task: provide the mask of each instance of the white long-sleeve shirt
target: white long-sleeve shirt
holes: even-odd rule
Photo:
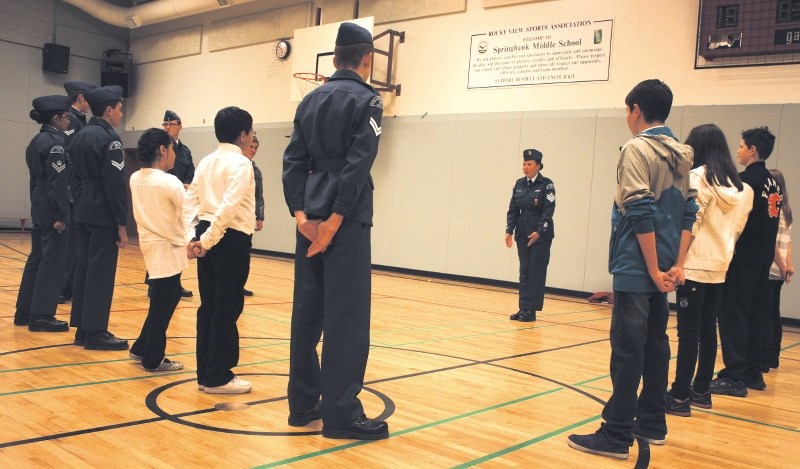
[[[181,219],[185,191],[182,183],[174,176],[154,168],[143,168],[131,175],[130,184],[134,217],[136,221],[140,245],[150,277],[154,279],[170,277],[179,273],[188,267],[188,263]]]
[[[187,243],[195,237],[195,227],[200,220],[209,221],[210,227],[199,239],[204,249],[210,249],[219,242],[228,228],[252,235],[255,225],[255,183],[251,161],[242,154],[239,146],[221,142],[216,150],[201,160],[196,169],[195,176],[187,191],[183,209],[184,236]]]

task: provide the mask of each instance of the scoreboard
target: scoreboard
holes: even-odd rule
[[[699,55],[711,61],[716,58],[782,54],[800,52],[800,0],[702,0],[699,25]]]

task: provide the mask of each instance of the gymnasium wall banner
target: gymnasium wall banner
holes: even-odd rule
[[[468,77],[468,89],[565,83],[608,81],[609,75],[612,39],[613,20],[573,20],[541,24],[517,25],[472,35]]]

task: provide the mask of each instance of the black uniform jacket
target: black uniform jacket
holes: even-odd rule
[[[554,236],[553,216],[555,208],[555,191],[553,182],[539,173],[529,186],[526,177],[518,179],[515,184],[507,213],[507,220],[506,233],[515,233],[516,241],[525,240],[534,232],[538,232],[541,240],[551,240]]]
[[[87,125],[86,115],[75,108],[71,107],[68,114],[69,123],[66,131],[64,132],[65,136],[65,148],[67,151],[66,159],[67,163],[68,176],[70,183],[68,186],[68,195],[70,203],[74,202],[74,191],[71,186],[71,181],[75,179],[74,172],[74,166],[71,161],[69,150],[72,141],[79,131]]]
[[[290,213],[301,209],[311,218],[328,218],[334,211],[348,220],[372,225],[374,184],[370,175],[370,170],[377,154],[383,109],[381,97],[353,71],[344,69],[335,72],[327,83],[309,93],[298,106],[295,117],[293,135],[284,155],[283,174],[284,194]]]
[[[167,171],[170,174],[174,175],[184,184],[190,184],[192,183],[195,171],[191,152],[189,148],[179,140],[174,146],[174,150],[176,155],[175,163],[173,168]]]
[[[30,177],[31,216],[34,224],[45,226],[52,225],[55,221],[68,222],[70,215],[67,186],[68,182],[64,135],[51,125],[46,124],[41,127],[40,131],[32,140],[26,150],[26,159]]]
[[[73,185],[76,186],[75,222],[99,226],[124,226],[127,222],[127,192],[124,168],[124,157],[123,146],[120,138],[107,121],[97,117],[92,117],[87,126],[76,135],[72,143],[70,151],[75,169],[75,180]]]

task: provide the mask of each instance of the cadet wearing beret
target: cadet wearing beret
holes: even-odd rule
[[[370,239],[373,209],[373,183],[369,173],[377,154],[383,108],[381,97],[368,83],[374,54],[371,32],[352,23],[341,23],[334,52],[334,64],[337,70],[326,83],[309,93],[298,106],[294,122],[294,132],[284,155],[283,180],[286,203],[297,224],[288,398],[290,411],[289,426],[303,426],[321,417],[323,421],[322,435],[326,437],[372,440],[388,437],[388,425],[384,421],[366,418],[358,395],[362,388],[370,343],[371,286]],[[325,337],[321,369],[316,349],[321,335]]]
[[[113,129],[122,122],[122,88],[118,86],[106,86],[91,90],[86,93],[93,115],[87,126],[76,135],[70,148],[75,169],[76,184],[75,220],[79,238],[77,267],[70,325],[78,328],[75,335],[75,344],[94,350],[124,350],[128,348],[127,340],[119,339],[108,331],[109,315],[113,293],[118,253],[118,248],[124,248],[127,244],[126,226],[128,215],[126,179],[124,172],[124,152],[120,137]]]
[[[55,319],[59,288],[64,269],[67,236],[65,232],[70,215],[67,193],[67,177],[63,131],[67,128],[68,120],[69,99],[64,96],[43,96],[33,100],[33,109],[30,113],[31,118],[42,125],[39,132],[32,140],[26,150],[26,159],[30,175],[31,216],[33,224],[31,235],[31,251],[24,269],[17,300],[14,324],[19,325],[28,325],[30,332],[63,332],[69,329],[67,322]]]
[[[74,179],[73,166],[70,159],[69,148],[73,138],[81,129],[87,125],[86,113],[90,111],[89,103],[85,98],[85,92],[94,89],[98,86],[89,83],[78,81],[69,81],[64,84],[64,88],[72,104],[68,113],[69,124],[64,133],[66,137],[65,142],[67,169],[70,182]],[[59,303],[64,303],[72,299],[73,282],[77,257],[77,231],[71,228],[67,233],[67,242],[68,246],[64,277],[60,292]],[[73,210],[71,212],[70,227],[74,226],[74,191],[70,184],[69,189],[69,202]]]
[[[523,172],[525,176],[516,181],[508,209],[505,242],[507,247],[512,247],[512,234],[517,243],[520,268],[519,293],[519,310],[510,316],[510,319],[528,322],[536,320],[536,312],[542,310],[547,269],[549,263],[551,246],[554,235],[553,216],[555,208],[555,191],[553,182],[539,173],[543,168],[542,153],[535,149],[523,150]]]

